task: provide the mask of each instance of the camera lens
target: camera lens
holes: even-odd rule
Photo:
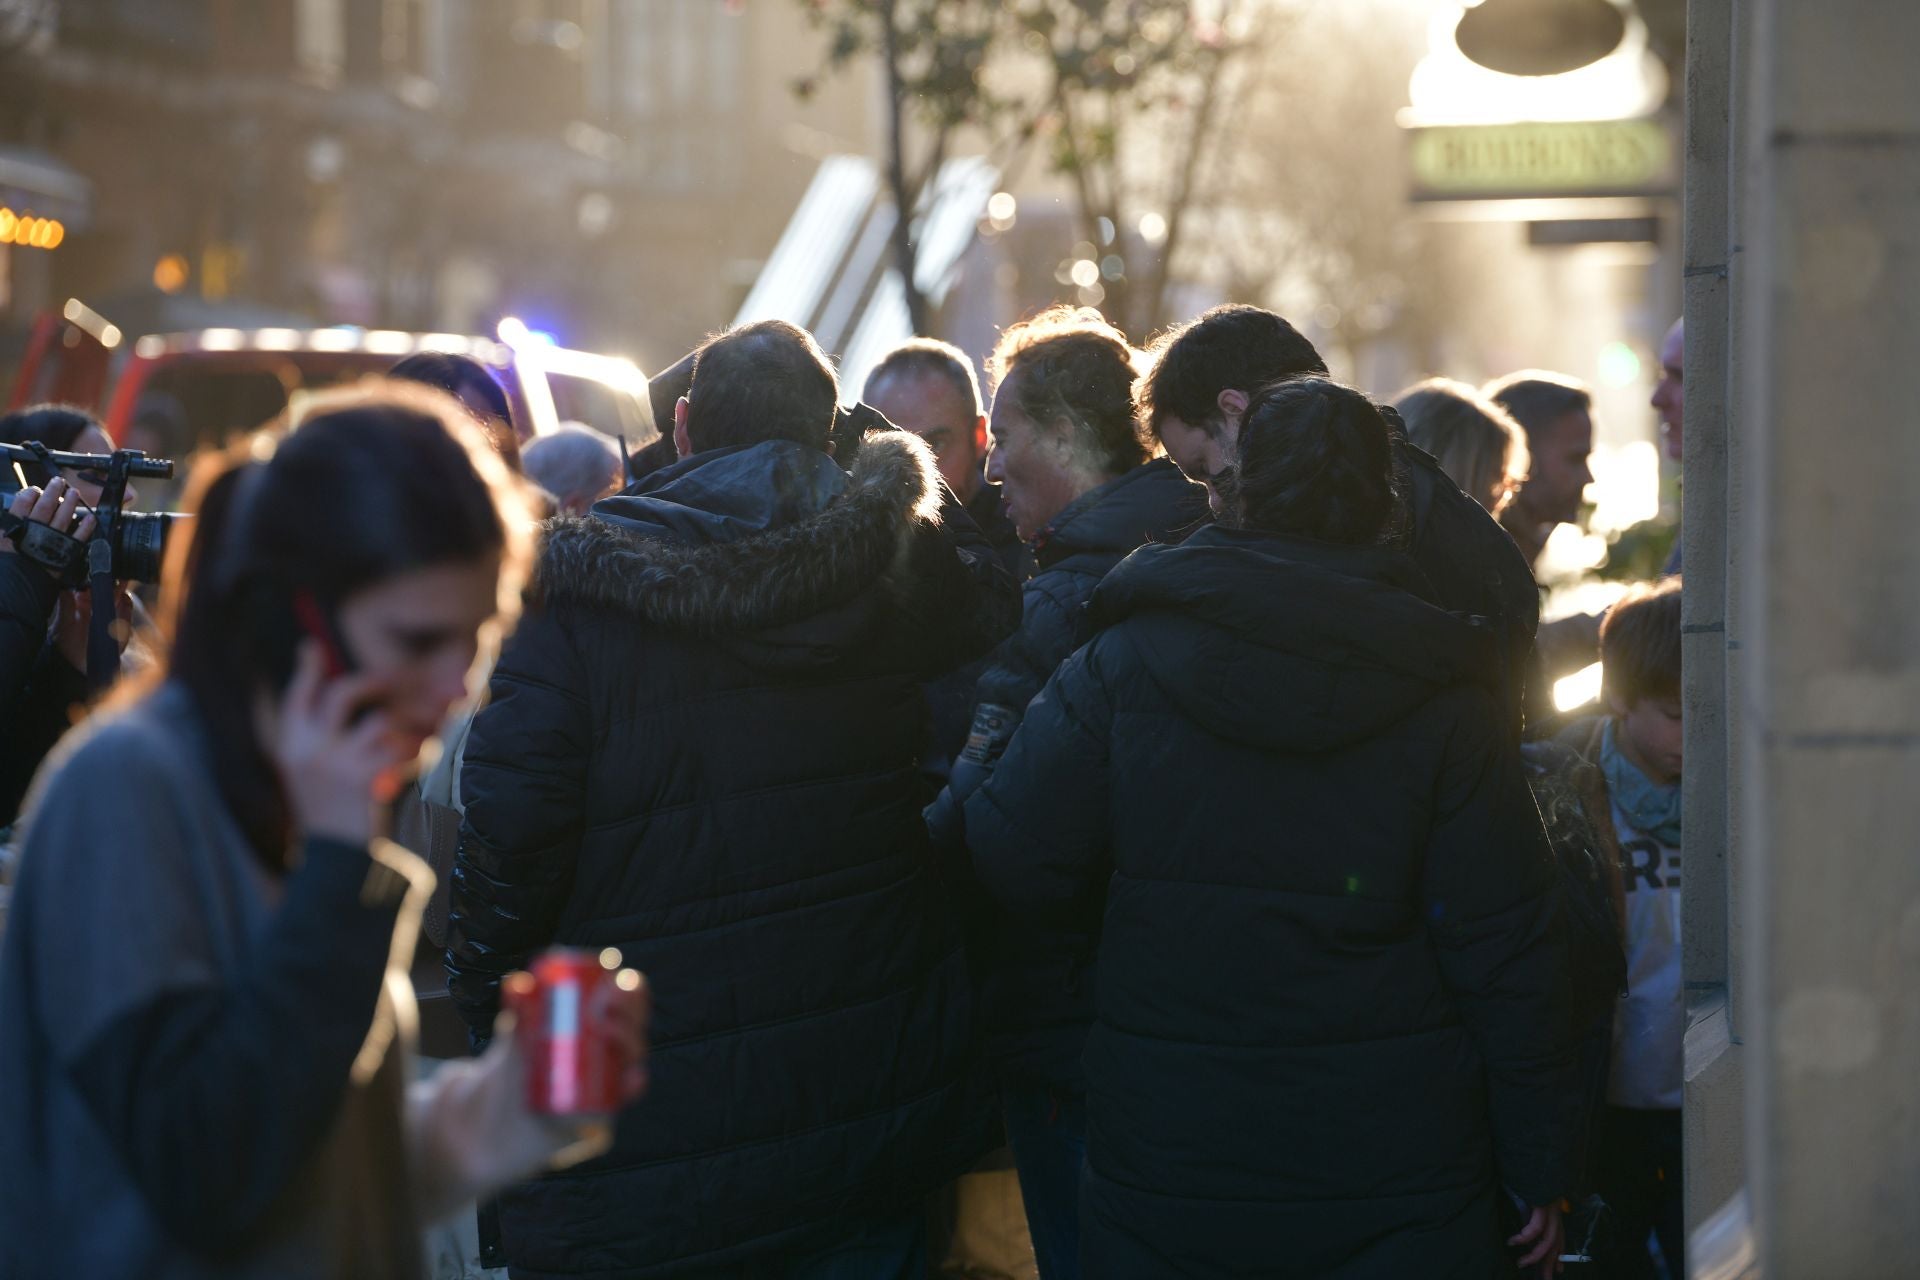
[[[114,570],[115,576],[120,579],[152,583],[159,582],[163,568],[165,544],[173,517],[171,513],[125,513],[121,518]]]

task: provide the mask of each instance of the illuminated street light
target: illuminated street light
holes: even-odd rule
[[[1475,63],[1504,74],[1534,77],[1566,74],[1599,61],[1617,49],[1627,32],[1626,13],[1609,0],[1482,0],[1467,11],[1454,33],[1459,49]]]
[[[152,279],[154,286],[163,293],[170,294],[179,292],[187,283],[191,271],[185,256],[178,254],[166,254],[155,263]]]
[[[1652,116],[1667,102],[1669,83],[1666,67],[1650,48],[1647,26],[1635,13],[1624,16],[1623,35],[1609,53],[1575,69],[1552,75],[1518,75],[1495,70],[1468,57],[1455,37],[1467,18],[1495,5],[1499,0],[1487,0],[1471,11],[1457,3],[1441,4],[1431,20],[1428,51],[1416,68],[1409,83],[1410,108],[1402,114],[1402,124],[1413,126],[1626,120]]]

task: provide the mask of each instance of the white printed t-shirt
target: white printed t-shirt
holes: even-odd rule
[[[1676,1109],[1682,1106],[1685,1009],[1681,970],[1681,851],[1633,828],[1620,805],[1611,808],[1621,854],[1625,893],[1628,988],[1617,1007],[1607,1101],[1616,1106],[1642,1109]]]

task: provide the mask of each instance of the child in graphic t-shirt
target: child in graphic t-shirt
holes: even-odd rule
[[[1685,1011],[1681,972],[1681,580],[1675,577],[1634,589],[1610,610],[1599,633],[1608,716],[1573,726],[1560,737],[1597,766],[1604,793],[1589,800],[1589,817],[1616,854],[1627,964],[1627,990],[1617,1005],[1604,1113],[1598,1122],[1592,1169],[1595,1188],[1615,1214],[1618,1264],[1608,1275],[1633,1278],[1658,1276],[1647,1240],[1654,1236],[1670,1276],[1683,1276],[1681,1124]]]

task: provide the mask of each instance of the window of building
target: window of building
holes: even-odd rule
[[[621,106],[629,116],[641,119],[731,113],[738,109],[745,20],[717,0],[616,0],[621,34],[618,72]]]
[[[295,0],[294,59],[297,68],[309,77],[327,83],[337,82],[344,68],[347,50],[344,0]]]
[[[390,72],[415,76],[438,83],[446,79],[446,16],[444,0],[384,0],[381,51],[383,62]]]
[[[622,107],[631,118],[650,119],[659,109],[659,98],[655,49],[660,42],[660,34],[656,27],[657,19],[650,6],[628,0],[620,16],[623,38],[619,62]]]

